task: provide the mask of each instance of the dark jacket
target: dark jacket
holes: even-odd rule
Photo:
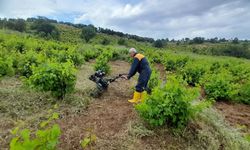
[[[136,74],[136,72],[140,73],[140,75],[146,75],[151,74],[151,70],[148,62],[145,56],[141,54],[137,53],[136,53],[134,57],[133,62],[130,69],[128,76],[128,80],[129,79]]]

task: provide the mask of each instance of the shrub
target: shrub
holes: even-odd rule
[[[29,85],[32,87],[42,91],[51,91],[52,95],[57,97],[59,99],[63,99],[66,93],[72,92],[74,89],[75,84],[76,80],[76,70],[73,64],[74,63],[67,61],[69,62],[63,63],[52,62],[48,63],[44,63],[36,67],[33,67],[32,72],[33,70],[33,74],[28,80]]]
[[[3,24],[3,26],[7,27],[7,28],[21,32],[25,31],[26,27],[26,23],[24,19],[10,19],[12,18],[8,19],[8,21],[6,20]]]
[[[84,40],[88,43],[90,40],[91,39],[95,37],[96,33],[96,31],[94,27],[90,25],[89,26],[82,28],[81,37],[81,38],[86,39]]]
[[[176,80],[175,77],[169,77],[169,82],[163,87],[158,87],[154,89],[152,93],[145,101],[141,103],[136,105],[135,107],[140,116],[144,119],[151,125],[155,126],[159,126],[163,125],[167,123],[171,126],[177,128],[181,128],[185,126],[190,118],[200,110],[202,110],[202,108],[200,107],[202,103],[197,103],[196,105],[192,105],[191,103],[198,95],[198,90],[196,89],[187,89]]]
[[[102,45],[109,45],[110,44],[110,40],[106,38],[104,38],[101,42]]]
[[[103,71],[107,74],[110,73],[111,69],[110,71],[110,65],[109,67],[108,62],[113,56],[113,52],[109,50],[107,50],[101,54],[96,60],[96,63],[94,67],[97,72],[97,70],[101,70]]]
[[[125,39],[121,38],[120,38],[117,43],[120,45],[126,45],[126,43]]]
[[[232,99],[238,102],[244,103],[246,104],[250,104],[250,81],[248,81],[248,82],[240,86],[236,93],[234,93],[236,94],[232,96]]]
[[[8,76],[14,75],[14,70],[12,66],[13,66],[13,61],[11,57],[5,59],[0,57],[0,78],[1,76],[10,75]]]
[[[149,94],[151,91],[151,90],[160,85],[160,76],[159,72],[157,72],[153,67],[152,72],[149,82],[148,83]]]
[[[38,54],[32,51],[29,51],[25,54],[23,56],[22,54],[18,63],[17,69],[19,74],[21,74],[23,76],[28,77],[32,75],[32,71],[31,66],[34,66],[32,65],[37,66],[38,64],[37,55]]]
[[[206,75],[204,83],[204,89],[207,97],[210,98],[217,100],[227,100],[230,98],[230,94],[233,90],[232,77],[227,71],[223,71],[217,74],[210,74]]]
[[[167,56],[165,63],[164,62],[167,71],[174,71],[179,70],[185,66],[190,59],[189,57],[185,56]]]
[[[54,51],[53,57],[57,57],[55,58],[60,62],[67,62],[69,60],[73,62],[75,66],[81,66],[79,65],[83,64],[84,60],[84,58],[79,52],[74,49],[71,48],[67,50],[66,51],[62,50],[57,51],[59,50]]]
[[[83,64],[84,62],[84,58],[80,53],[75,50],[68,50],[67,52],[70,57],[70,59],[74,64],[75,66],[79,66]]]
[[[113,54],[111,59],[109,60],[115,61],[113,60],[118,60],[129,61],[130,57],[129,59],[128,50],[125,48],[117,47],[113,48],[116,49],[112,51]]]
[[[104,71],[107,75],[110,71],[110,66],[108,64],[108,58],[103,56],[102,54],[101,56],[100,56],[96,59],[96,63],[94,67],[97,72],[97,70],[101,70]]]
[[[163,53],[157,52],[158,53],[154,52],[150,52],[152,53],[149,53],[146,55],[151,57],[148,57],[148,60],[152,63],[162,63],[163,61],[163,56],[162,58]]]
[[[219,62],[216,62],[212,63],[209,70],[213,73],[216,73],[220,71],[221,65]]]
[[[177,56],[176,62],[176,66],[179,68],[183,68],[187,63],[190,59],[188,56],[179,56],[178,58]]]
[[[36,20],[31,26],[31,30],[32,29],[36,30],[37,34],[42,37],[49,39],[52,39],[50,38],[58,40],[60,37],[60,33],[58,29],[57,30],[56,26],[44,20],[40,19]]]
[[[92,59],[96,58],[99,54],[100,53],[96,50],[86,50],[83,52],[83,56],[85,61],[90,61],[88,60]]]
[[[57,145],[59,142],[59,138],[61,133],[59,125],[55,124],[52,126],[47,125],[54,119],[58,119],[58,114],[55,113],[45,122],[40,123],[41,129],[37,130],[35,134],[33,135],[31,135],[31,131],[29,129],[25,129],[21,131],[17,130],[19,129],[17,128],[12,131],[12,133],[15,137],[11,140],[10,145],[10,150],[27,150],[25,149],[34,150],[40,150],[44,149],[49,150],[55,150]]]
[[[235,64],[237,65],[233,65],[228,68],[228,69],[231,73],[233,75],[233,79],[235,83],[239,83],[244,82],[249,79],[250,75],[250,69],[249,64]]]
[[[154,47],[158,48],[162,48],[164,46],[163,41],[158,39],[159,40],[156,40],[153,44]]]
[[[177,69],[175,63],[175,61],[171,59],[172,60],[168,60],[165,62],[166,70],[169,71],[175,71]]]
[[[185,66],[181,72],[183,78],[189,85],[194,86],[197,84],[201,83],[200,82],[201,77],[205,74],[206,70],[205,65],[198,62],[193,62],[195,63],[190,63]]]
[[[22,53],[26,52],[25,51],[25,44],[22,42],[17,42],[15,46],[16,51]]]

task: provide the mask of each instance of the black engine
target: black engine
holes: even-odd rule
[[[95,92],[91,93],[91,96],[95,97],[99,97],[103,92],[105,89],[106,91],[110,83],[115,81],[117,79],[121,77],[123,77],[121,76],[125,74],[120,74],[114,77],[110,78],[106,78],[105,75],[106,75],[104,71],[99,70],[97,71],[92,75],[88,78],[92,81],[96,83],[97,88]]]
[[[95,73],[89,77],[89,79],[97,84],[97,88],[101,90],[104,90],[108,88],[109,83],[108,79],[105,79],[104,76],[106,75],[105,72],[104,72],[100,70],[96,71]]]

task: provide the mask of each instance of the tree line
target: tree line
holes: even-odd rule
[[[168,47],[168,45],[176,45],[176,49],[181,48],[182,47],[177,45],[182,45],[189,46],[183,50],[185,50],[200,54],[215,55],[223,55],[237,57],[241,57],[245,58],[250,59],[250,48],[248,40],[240,40],[236,37],[232,39],[218,38],[219,37],[211,38],[198,37],[190,38],[183,38],[179,40],[164,38],[166,39],[160,39],[154,40],[153,38],[141,37],[140,36],[127,34],[109,29],[105,29],[100,27],[98,28],[93,25],[74,24],[67,22],[57,22],[57,20],[49,19],[45,17],[39,16],[35,18],[27,18],[26,20],[22,19],[0,19],[0,29],[8,29],[15,30],[21,32],[25,32],[33,34],[33,33],[43,38],[48,39],[60,40],[60,31],[57,29],[56,24],[63,24],[75,27],[81,29],[81,33],[79,38],[81,38],[88,43],[91,39],[95,37],[97,33],[102,33],[110,35],[114,35],[120,37],[117,43],[120,45],[125,45],[127,39],[133,39],[140,42],[147,42],[151,43],[153,47],[160,48]],[[195,44],[203,44],[206,43],[212,43],[208,46],[202,47],[196,47]],[[110,43],[109,39],[105,38],[100,44],[107,45]]]
[[[41,16],[36,17],[28,18],[26,20],[18,18],[19,19],[14,19],[10,18],[10,19],[5,18],[1,19],[0,17],[0,28],[7,28],[12,30],[16,30],[20,32],[25,32],[27,28],[27,23],[33,23],[30,29],[37,30],[37,33],[44,37],[52,36],[54,39],[58,39],[60,34],[56,28],[53,24],[63,24],[77,28],[79,28],[85,30],[92,30],[96,33],[102,33],[110,35],[114,35],[125,38],[129,39],[133,39],[140,42],[146,42],[153,43],[154,46],[160,48],[164,46],[168,42],[180,44],[182,43],[185,44],[201,44],[206,42],[208,43],[212,43],[231,42],[237,44],[241,41],[236,37],[232,39],[218,38],[219,37],[209,38],[207,39],[203,37],[185,38],[183,38],[179,40],[174,40],[176,39],[169,40],[168,38],[164,39],[159,39],[155,40],[152,38],[139,36],[125,33],[105,28],[99,27],[98,28],[92,25],[79,24],[75,24],[68,22],[63,22],[61,21],[59,22],[56,20]],[[87,40],[88,42],[88,37]]]

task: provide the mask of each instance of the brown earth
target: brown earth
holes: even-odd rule
[[[80,145],[79,142],[90,132],[87,130],[91,130],[91,132],[97,136],[98,140],[102,143],[100,148],[97,143],[95,146],[95,149],[105,149],[115,147],[112,144],[118,143],[117,138],[122,136],[120,135],[126,132],[128,122],[136,118],[136,114],[131,103],[126,102],[132,95],[132,87],[134,80],[127,81],[120,79],[112,84],[111,83],[108,89],[100,98],[94,99],[92,103],[88,107],[84,114],[80,116],[68,117],[59,121],[60,126],[63,132],[61,138],[61,142],[60,149],[79,149]],[[111,63],[112,69],[111,77],[112,76],[122,73],[126,73],[129,69],[129,64],[124,62],[116,61]]]
[[[250,133],[250,106],[248,105],[240,104],[225,102],[217,102],[215,105],[215,107],[223,113],[221,114],[225,116],[225,120],[229,122],[230,124],[231,125],[237,128],[239,128],[243,130],[243,132],[247,132]]]
[[[78,114],[73,113],[63,114],[61,119],[58,122],[61,128],[62,133],[60,141],[59,149],[68,150],[81,149],[80,142],[91,133],[97,137],[97,140],[87,149],[134,149],[138,150],[149,149],[188,149],[188,146],[192,145],[192,139],[187,138],[187,139],[174,136],[168,128],[150,130],[154,133],[148,133],[150,129],[140,129],[145,125],[143,125],[138,129],[136,125],[142,123],[132,104],[127,102],[128,99],[132,98],[133,87],[136,83],[137,76],[132,79],[128,81],[120,79],[110,85],[108,90],[99,98],[93,99],[86,109],[82,108],[82,112]],[[219,102],[214,106],[218,109],[225,115],[226,120],[230,122],[234,126],[245,125],[249,133],[250,125],[250,106],[239,104],[234,104]],[[76,88],[79,96],[87,96],[81,93],[89,88],[93,88],[94,84],[86,79],[91,73],[93,62],[92,63],[88,63],[81,68],[78,73]],[[109,62],[112,68],[112,72],[110,76],[128,72],[130,64],[123,61]],[[160,72],[163,79],[165,78],[163,66],[158,65],[156,67]],[[1,130],[7,128],[3,126],[0,126]]]
[[[93,100],[83,115],[67,117],[59,121],[60,126],[62,130],[62,134],[59,149],[81,149],[80,142],[82,140],[91,132],[97,137],[95,144],[87,148],[98,149],[186,149],[189,145],[191,143],[182,138],[176,137],[167,129],[154,130],[154,135],[139,137],[130,136],[132,130],[130,126],[135,122],[141,122],[132,104],[128,103],[127,100],[132,97],[133,90],[132,89],[136,82],[137,77],[135,77],[129,81],[122,80],[112,83],[109,87],[108,91],[105,92],[102,97]],[[244,124],[249,128],[249,120],[250,110],[248,106],[238,104],[234,105],[225,103],[217,103],[215,107],[223,112],[229,122],[233,121],[233,125],[235,125],[235,120],[241,116],[237,123]],[[122,61],[115,61],[110,63],[112,67],[112,72],[111,76],[121,73],[126,73],[129,69],[129,64]],[[156,65],[156,69],[160,72],[161,79],[165,80],[165,71],[163,65]],[[238,109],[242,109],[244,111],[239,111]],[[243,116],[247,117],[245,120]]]
[[[138,122],[140,120],[134,109],[133,105],[126,100],[132,98],[133,89],[132,89],[136,82],[137,77],[135,77],[131,80],[127,81],[121,79],[114,83],[110,84],[109,89],[99,98],[93,100],[83,115],[73,116],[67,116],[58,122],[61,128],[62,134],[60,141],[59,149],[69,150],[74,149],[81,149],[80,141],[87,137],[91,133],[97,137],[95,144],[87,148],[98,149],[164,149],[168,148],[179,149],[183,147],[184,139],[174,138],[169,131],[154,131],[158,134],[153,136],[140,138],[131,137],[130,135],[133,129],[130,129],[134,122]],[[111,76],[121,73],[126,73],[129,69],[130,65],[128,63],[121,61],[116,61],[109,63],[112,67],[112,72]]]
[[[166,73],[166,71],[164,65],[159,63],[155,63],[154,65],[156,69],[160,74],[160,79],[164,81],[166,81],[166,76],[167,78]]]

